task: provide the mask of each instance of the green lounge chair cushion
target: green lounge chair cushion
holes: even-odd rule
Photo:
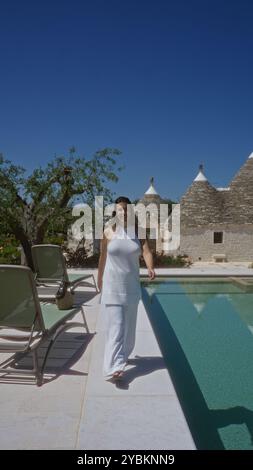
[[[70,318],[78,312],[80,311],[80,308],[76,308],[68,310],[59,310],[57,306],[54,304],[41,304],[42,318],[43,316],[44,323],[46,330],[49,330],[64,323],[68,318]]]
[[[68,273],[68,278],[71,283],[75,283],[76,281],[80,281],[88,278],[92,276],[92,274],[88,274],[88,275],[81,276],[78,274],[76,274]]]

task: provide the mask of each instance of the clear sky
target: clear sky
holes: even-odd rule
[[[89,156],[96,150],[107,146],[119,148],[126,168],[121,175],[119,183],[111,186],[117,195],[126,195],[133,199],[142,195],[148,186],[150,177],[154,175],[156,188],[163,197],[180,198],[196,175],[199,163],[204,163],[206,175],[211,183],[217,186],[226,186],[253,149],[253,0],[36,0],[0,0],[0,151],[8,158],[30,169],[47,162],[56,154],[66,154],[73,144],[81,155]]]

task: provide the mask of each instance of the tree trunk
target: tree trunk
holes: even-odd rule
[[[49,217],[48,217],[44,219],[39,226],[36,227],[35,238],[34,243],[37,244],[41,244],[43,243],[47,228],[48,227]]]
[[[31,244],[29,241],[30,240],[22,240],[21,243],[25,255],[26,261],[26,265],[32,269],[34,272],[34,266],[32,257]]]
[[[26,260],[26,265],[32,269],[34,272],[34,267],[32,258],[31,243],[28,237],[24,231],[21,226],[16,224],[17,225],[12,225],[12,229],[15,236],[18,241],[20,242],[24,252]]]

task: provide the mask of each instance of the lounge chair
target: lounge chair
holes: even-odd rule
[[[98,292],[95,279],[93,274],[88,274],[81,276],[78,274],[71,274],[67,272],[65,259],[60,246],[47,244],[32,246],[32,254],[36,276],[35,278],[38,286],[43,285],[59,285],[59,292],[62,292],[62,296],[68,288],[72,294],[77,286],[84,282],[87,278],[92,278],[94,283],[86,283],[86,285],[94,287]]]
[[[0,265],[0,284],[1,288],[0,303],[0,353],[8,354],[10,356],[0,364],[0,376],[4,375],[8,373],[17,375],[22,374],[28,376],[32,375],[36,377],[36,382],[39,387],[43,382],[43,374],[49,352],[58,336],[70,328],[78,326],[84,326],[88,334],[89,331],[84,312],[82,307],[74,308],[70,310],[59,310],[55,304],[40,304],[33,273],[30,268],[21,266]],[[28,353],[32,353],[33,359],[33,370],[22,370],[15,364]],[[38,360],[38,349],[42,344],[47,348],[42,365],[40,366]],[[70,321],[79,311],[82,315],[83,323]],[[49,340],[49,344],[45,345],[46,340]]]

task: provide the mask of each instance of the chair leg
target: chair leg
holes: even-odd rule
[[[42,364],[41,369],[41,374],[43,378],[44,372],[44,371],[46,364],[48,356],[52,347],[53,346],[55,337],[53,337],[50,341]]]
[[[35,373],[36,381],[37,386],[41,386],[43,382],[43,374],[40,370],[39,366],[37,350],[34,350],[33,353],[33,361]]]
[[[89,329],[87,321],[85,315],[84,308],[85,307],[81,306],[81,312],[83,319],[84,323],[87,333],[89,333]]]
[[[98,292],[97,283],[96,283],[94,275],[92,275],[93,280],[95,289],[96,289],[97,294]]]

